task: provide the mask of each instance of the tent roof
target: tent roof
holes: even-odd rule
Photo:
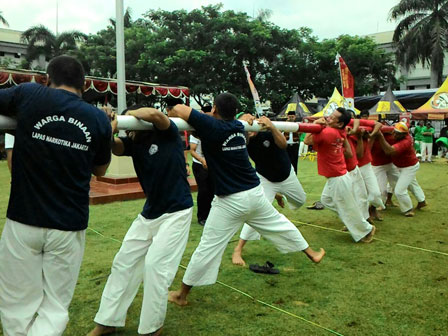
[[[291,111],[295,112],[297,118],[302,119],[311,115],[312,114],[301,98],[297,92],[295,93],[294,93],[291,99],[284,105],[279,113],[278,113],[277,117],[279,118],[286,117],[287,113]]]
[[[389,87],[384,95],[377,103],[377,104],[370,109],[369,110],[370,115],[396,115],[407,112],[406,110],[401,104],[393,93],[390,87]]]
[[[171,86],[160,84],[146,82],[130,81],[126,81],[126,93],[137,93],[145,96],[154,95],[161,95],[163,98],[168,97],[181,98],[190,96],[188,87],[180,86]],[[35,82],[46,85],[47,81],[46,72],[36,71],[1,69],[0,69],[0,86],[8,85],[9,86],[18,85],[25,82]],[[117,80],[105,78],[89,76],[85,76],[85,93],[89,93],[91,91],[102,94],[108,93],[117,94]]]

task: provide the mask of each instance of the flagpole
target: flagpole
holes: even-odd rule
[[[345,98],[344,93],[343,81],[342,76],[341,68],[340,63],[340,59],[341,55],[338,53],[337,52],[336,58],[339,70],[340,75],[341,87],[342,96]]]
[[[116,0],[116,39],[117,77],[117,96],[118,104],[117,108],[119,113],[126,109],[126,103],[125,80],[125,63],[124,40],[124,21],[123,4],[123,0]]]

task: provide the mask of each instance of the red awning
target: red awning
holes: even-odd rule
[[[178,86],[169,86],[152,83],[132,81],[128,81],[126,84],[126,93],[138,93],[146,96],[153,95],[158,95],[164,98],[168,96],[176,98],[185,98],[189,97],[189,91],[188,87]],[[42,72],[21,70],[14,70],[0,69],[0,86],[7,85],[18,85],[25,82],[34,82],[46,85],[47,79],[46,74]],[[93,90],[99,93],[107,93],[109,92],[115,95],[117,94],[117,84],[116,79],[109,79],[96,77],[86,76],[85,83],[85,91]]]

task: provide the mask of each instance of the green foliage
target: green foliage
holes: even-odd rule
[[[400,20],[394,32],[393,40],[396,46],[396,56],[399,63],[403,66],[408,69],[420,62],[424,65],[427,63],[431,65],[431,69],[432,87],[438,87],[442,82],[442,74],[444,62],[444,52],[448,47],[448,0],[399,0],[401,1],[390,10],[390,18],[397,21]]]
[[[317,97],[329,97],[332,93],[335,86],[341,91],[341,85],[338,67],[335,64],[335,57],[338,52],[341,55],[347,64],[355,80],[355,96],[361,96],[376,93],[390,85],[395,86],[397,82],[394,76],[396,69],[394,64],[392,55],[387,53],[382,49],[378,48],[371,38],[345,35],[342,35],[335,39],[325,40],[319,43],[314,44],[316,63],[316,76],[313,81],[313,91]]]
[[[357,95],[376,93],[392,82],[395,69],[390,56],[379,50],[371,40],[365,38],[342,36],[337,39],[319,42],[310,29],[305,27],[291,30],[283,29],[268,21],[270,11],[260,11],[256,18],[249,17],[246,13],[222,10],[222,4],[205,6],[191,11],[181,10],[170,11],[158,10],[149,10],[142,19],[132,21],[129,14],[125,32],[126,77],[130,79],[174,85],[188,86],[191,90],[191,95],[202,107],[204,95],[229,91],[239,96],[243,106],[249,110],[253,109],[252,98],[243,68],[243,62],[247,62],[254,83],[262,100],[270,100],[274,111],[278,111],[294,92],[298,92],[305,99],[314,96],[329,96],[335,86],[340,87],[339,75],[334,60],[337,51],[341,52],[355,77]],[[79,51],[79,56],[91,76],[114,77],[116,72],[115,49],[115,29],[113,24],[107,28],[89,36]]]
[[[29,65],[34,60],[38,59],[42,54],[47,61],[56,56],[64,54],[73,54],[78,48],[78,43],[85,41],[86,35],[79,31],[72,31],[64,32],[58,35],[53,34],[48,28],[42,25],[38,25],[27,29],[22,35],[22,41],[28,44],[26,57]]]

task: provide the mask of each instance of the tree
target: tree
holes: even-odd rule
[[[442,74],[444,62],[444,52],[448,46],[448,0],[402,0],[390,10],[390,20],[401,20],[398,24],[394,32],[393,40],[396,46],[396,57],[399,64],[408,69],[420,62],[424,65],[428,63],[431,69],[431,87],[438,87],[442,82]]]
[[[29,63],[41,57],[45,58],[39,60],[39,67],[44,67],[44,61],[63,54],[69,54],[78,49],[78,44],[86,40],[86,35],[78,31],[74,31],[64,32],[58,35],[53,34],[49,29],[42,25],[38,25],[30,28],[22,33],[22,41],[28,44],[26,58]]]
[[[385,90],[389,85],[395,86],[398,84],[395,76],[396,68],[394,64],[392,55],[379,48],[371,38],[345,35],[342,35],[335,39],[329,39],[313,44],[314,53],[315,75],[310,79],[312,83],[312,92],[319,97],[329,97],[332,93],[335,86],[341,91],[341,86],[340,75],[338,67],[335,63],[335,56],[339,52],[347,64],[355,80],[355,96],[375,94],[381,90]]]
[[[9,27],[9,25],[7,21],[4,17],[2,13],[2,11],[0,11],[0,22],[6,26]]]

